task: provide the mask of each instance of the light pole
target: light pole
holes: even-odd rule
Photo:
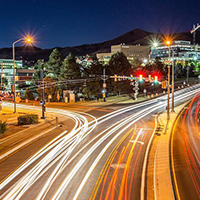
[[[174,56],[174,51],[172,50],[173,59],[172,64],[172,105],[171,112],[175,112],[174,107],[174,69],[175,71],[174,67],[175,69]]]
[[[1,93],[3,93],[3,60],[1,63]]]
[[[171,119],[170,118],[169,110],[170,108],[169,109],[170,105],[170,53],[171,49],[170,46],[171,42],[170,41],[166,41],[167,46],[168,44],[169,52],[169,58],[168,73],[168,92],[167,107],[167,120]]]
[[[32,43],[32,38],[28,37],[24,37],[20,39],[15,41],[15,43],[14,41],[12,45],[13,49],[13,85],[14,101],[14,113],[16,113],[16,84],[15,69],[15,44],[21,41],[23,41],[27,43]]]

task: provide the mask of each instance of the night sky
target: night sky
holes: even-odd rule
[[[35,35],[36,41],[36,46],[43,48],[62,47],[79,45],[87,43],[94,43],[101,42],[112,39],[136,28],[143,29],[150,32],[171,33],[185,31],[189,31],[192,27],[193,23],[200,23],[200,0],[107,0],[37,0],[1,0],[0,13],[0,39],[0,47],[11,47],[12,42],[23,36],[23,34],[30,33]]]

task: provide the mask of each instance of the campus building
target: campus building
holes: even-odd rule
[[[200,46],[196,45],[192,45],[190,41],[181,41],[177,40],[179,41],[173,41],[171,45],[170,46],[170,50],[171,60],[174,59],[177,61],[183,62],[191,60],[196,60],[200,59]],[[152,47],[151,50],[150,57],[152,61],[157,57],[161,58],[162,61],[168,61],[169,57],[169,47],[164,44],[162,45],[157,46],[159,47]]]
[[[35,71],[36,70],[27,69],[23,69],[23,62],[18,60],[16,60],[15,63],[15,76],[16,84],[19,85],[23,83],[24,82],[29,85],[32,78]],[[5,77],[8,81],[8,86],[6,87],[10,88],[13,83],[13,60],[11,59],[0,59],[0,73],[2,73],[4,78]]]
[[[118,45],[115,45],[111,46],[111,52],[109,53],[99,53],[98,52],[97,57],[100,61],[109,62],[110,59],[113,54],[117,52],[123,52],[126,56],[129,61],[133,61],[134,59],[138,59],[142,61],[148,62],[149,58],[150,49],[149,46],[133,45],[129,45],[122,44]]]

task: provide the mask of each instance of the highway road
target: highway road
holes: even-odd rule
[[[166,107],[166,96],[165,96],[121,108],[97,118],[93,116],[93,120],[89,121],[87,120],[88,113],[71,112],[67,113],[75,120],[75,127],[68,133],[64,131],[59,135],[48,143],[42,148],[27,159],[11,173],[5,175],[0,184],[0,199],[69,199],[79,199],[83,200],[88,199],[145,199],[145,180],[148,151],[156,129],[156,114],[161,111],[164,111]],[[175,97],[176,106],[193,97],[199,91],[200,85],[196,85],[176,92]],[[55,110],[49,107],[48,111],[61,113],[66,112],[60,109]],[[32,147],[28,146],[17,153],[28,152]],[[17,155],[13,154],[9,159],[17,159]],[[0,163],[0,168],[4,166],[6,160]]]
[[[188,106],[181,113],[178,118],[176,122],[172,133],[171,144],[171,169],[174,189],[177,200],[189,200],[187,199],[196,200],[200,200],[200,147],[199,149],[200,143],[200,117],[199,113],[200,107],[200,93],[198,93],[192,100]]]

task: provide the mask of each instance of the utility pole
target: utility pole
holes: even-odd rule
[[[16,84],[15,69],[15,41],[13,44],[13,86],[14,84],[13,88],[14,90],[13,89],[14,95],[14,113],[16,113]]]
[[[193,25],[193,29],[189,32],[191,32],[192,35],[193,33],[193,40],[194,50],[195,52],[196,38],[196,32],[200,27],[199,23],[198,22],[197,26]]]
[[[171,49],[169,44],[169,58],[168,73],[168,92],[167,107],[167,120],[171,119],[170,118],[169,109],[170,111],[170,53]]]
[[[108,76],[106,76],[105,69],[104,67],[103,72],[103,77],[102,75],[103,84],[103,97],[105,103],[106,101],[106,81],[108,78]]]
[[[1,62],[1,91],[3,94],[3,62]]]
[[[174,69],[175,71],[174,67],[175,69],[174,56],[174,51],[172,50],[173,61],[172,62],[172,106],[171,111],[174,112],[175,112],[174,107],[174,83],[175,85],[174,81],[174,77],[175,79],[174,74]]]
[[[187,74],[186,81],[188,85],[189,82],[189,66],[187,64]]]
[[[196,31],[193,32],[193,43],[195,49],[196,37]],[[193,30],[196,30],[194,29],[196,28],[194,24],[193,26]]]
[[[42,106],[42,115],[41,119],[45,119],[45,107],[44,92],[44,77],[43,70],[41,70],[40,73],[40,79],[42,83],[41,88],[41,95],[42,99],[40,103]]]

